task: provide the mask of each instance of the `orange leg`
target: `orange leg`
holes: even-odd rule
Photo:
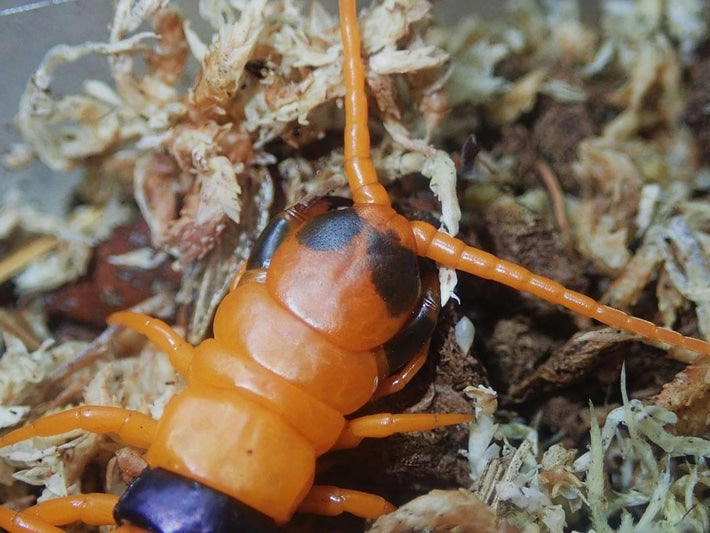
[[[55,526],[79,522],[89,525],[109,525],[114,524],[113,513],[118,497],[106,494],[95,493],[95,494],[74,495],[46,501],[19,512],[0,507],[0,527],[12,533],[55,533],[63,531]]]
[[[383,397],[400,391],[409,383],[423,366],[427,360],[429,343],[422,350],[400,370],[396,373],[389,376],[380,383],[374,393],[370,401],[374,401]]]
[[[188,343],[166,323],[158,319],[130,311],[120,311],[110,315],[106,321],[110,324],[115,324],[124,326],[144,335],[160,349],[167,353],[174,368],[184,375],[188,371],[190,363],[194,354],[194,347]]]
[[[124,443],[147,449],[153,440],[157,425],[157,421],[142,413],[117,407],[103,406],[82,406],[41,418],[29,424],[0,437],[0,447],[7,446],[33,437],[57,435],[77,429],[81,429],[100,434],[116,434]]]
[[[474,416],[470,414],[462,414],[458,413],[446,414],[421,413],[407,414],[401,414],[380,413],[348,420],[332,449],[343,449],[357,447],[364,438],[383,438],[398,433],[428,431],[439,427],[464,423],[472,421]]]
[[[375,518],[394,511],[396,508],[391,504],[381,497],[373,494],[330,486],[324,486],[314,485],[299,506],[298,511],[306,513],[334,516],[347,512],[362,518]]]
[[[35,516],[28,515],[22,511],[16,511],[0,506],[0,529],[13,533],[63,533],[63,530],[46,523],[45,521]]]
[[[628,331],[649,339],[654,340],[701,354],[710,355],[710,344],[701,340],[683,336],[677,332],[657,326],[650,322],[629,315],[619,310],[599,303],[587,296],[571,290],[552,280],[534,274],[522,267],[496,257],[479,249],[465,245],[462,241],[440,232],[428,223],[418,221],[411,223],[417,243],[418,254],[432,259],[445,266],[461,270],[486,279],[490,279],[518,290],[529,292],[542,299],[561,306],[610,326]],[[677,356],[679,360],[687,362],[694,360],[696,356]]]
[[[340,0],[339,4],[341,36],[344,50],[345,115],[344,148],[345,156],[344,165],[353,199],[356,204],[366,204],[391,205],[387,191],[379,182],[370,154],[370,142],[367,122],[368,114],[362,58],[360,54],[360,39],[357,23],[356,1],[352,0]]]
[[[45,501],[26,509],[23,514],[32,515],[52,525],[65,525],[74,522],[81,522],[88,525],[108,525],[115,524],[113,516],[113,510],[118,500],[118,496],[102,493],[92,493],[88,494],[73,495]]]

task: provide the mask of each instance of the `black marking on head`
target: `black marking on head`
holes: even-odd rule
[[[329,212],[315,217],[304,225],[297,235],[298,242],[310,249],[317,251],[334,251],[346,248],[353,239],[363,230],[365,223],[353,209],[347,208]]]
[[[313,217],[311,211],[317,210],[321,211],[324,205],[330,211],[353,205],[350,199],[335,197],[319,197],[302,204],[297,204],[283,211],[273,218],[259,236],[254,244],[246,266],[247,270],[268,269],[269,265],[274,254],[289,233],[296,230]]]
[[[126,522],[156,533],[181,533],[188,532],[203,533],[242,532],[277,533],[279,529],[272,519],[241,502],[198,482],[162,469],[146,469],[129,486],[120,498],[114,510],[114,518],[118,524]]]
[[[384,301],[391,316],[396,316],[411,310],[418,296],[420,281],[416,255],[414,251],[401,245],[397,234],[390,230],[382,233],[372,230],[369,235],[368,254],[373,284]]]

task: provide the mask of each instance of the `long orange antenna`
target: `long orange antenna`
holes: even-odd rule
[[[390,199],[385,189],[379,182],[370,154],[370,140],[367,122],[368,116],[363,64],[360,49],[360,39],[357,23],[356,0],[340,0],[339,4],[341,24],[340,24],[344,55],[345,113],[344,151],[345,155],[344,167],[355,204],[367,204],[390,205]]]
[[[544,300],[560,305],[577,313],[594,319],[606,325],[628,331],[644,337],[701,354],[710,355],[710,344],[701,340],[684,336],[675,331],[657,326],[650,322],[629,315],[619,310],[599,303],[589,297],[566,288],[559,283],[547,278],[539,276],[520,266],[473,247],[465,245],[462,241],[440,232],[429,224],[422,222],[413,222],[412,227],[417,244],[418,253],[434,260],[448,267],[467,272],[482,278],[489,279],[522,291],[526,291]],[[696,357],[677,354],[674,358],[686,362],[692,361]]]

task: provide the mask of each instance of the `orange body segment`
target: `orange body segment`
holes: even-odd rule
[[[246,393],[251,393],[250,398],[277,413],[312,444],[318,456],[330,449],[346,423],[343,415],[336,409],[318,399],[290,381],[274,374],[246,355],[238,356],[211,338],[197,346],[197,356],[191,370],[190,378],[194,382],[228,390],[237,388]]]
[[[246,283],[226,296],[216,314],[214,325],[215,338],[224,345],[246,354],[258,364],[302,389],[319,400],[326,403],[345,415],[357,409],[369,400],[376,387],[378,378],[376,360],[370,351],[353,351],[341,349],[309,327],[272,298],[263,283]]]
[[[152,467],[159,467],[197,481],[231,496],[281,523],[289,520],[298,505],[310,488],[315,471],[315,450],[306,438],[285,422],[278,414],[241,392],[187,385],[187,389],[167,405],[154,441],[145,458]]]

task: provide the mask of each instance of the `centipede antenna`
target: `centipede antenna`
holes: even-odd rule
[[[473,247],[467,246],[461,241],[438,231],[432,225],[422,222],[413,222],[412,225],[419,253],[451,268],[467,272],[482,278],[492,280],[521,291],[528,292],[544,300],[560,305],[577,313],[594,319],[606,325],[634,333],[646,338],[694,352],[698,354],[710,355],[710,344],[699,339],[684,336],[679,333],[625,313],[619,310],[599,303],[587,296],[568,289],[556,281],[537,275],[520,266]],[[677,355],[676,359],[688,362],[695,360],[694,356]]]
[[[370,140],[367,122],[368,118],[367,100],[365,94],[364,68],[360,50],[360,39],[357,23],[357,13],[356,2],[352,0],[340,0],[339,5],[341,21],[341,36],[343,44],[344,58],[345,108],[346,124],[344,134],[345,172],[348,179],[354,202],[358,204],[367,204],[390,205],[390,199],[385,189],[379,182],[370,154]]]

